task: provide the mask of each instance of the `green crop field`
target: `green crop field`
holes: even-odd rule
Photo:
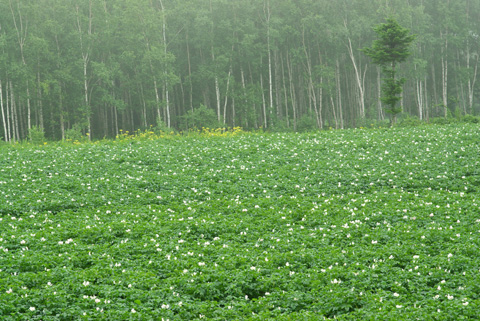
[[[408,128],[340,130],[301,134],[242,134],[229,137],[175,136],[151,140],[134,139],[80,144],[50,143],[40,146],[26,145],[0,145],[0,320],[384,320],[479,320],[480,313],[480,127],[475,124]]]

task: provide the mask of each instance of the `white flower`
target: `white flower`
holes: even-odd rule
[[[452,300],[454,297],[451,295],[447,295],[448,300]]]
[[[132,308],[131,311],[131,313],[136,313],[136,310]]]
[[[450,258],[454,255],[450,253],[449,253],[447,257]]]
[[[89,286],[90,284],[90,282],[88,281],[84,281],[83,284],[85,286]]]
[[[252,271],[256,270],[256,267],[255,266],[251,266],[250,269],[250,270],[254,270]]]
[[[396,297],[398,297],[400,295],[397,293],[392,294]]]
[[[10,288],[8,288],[10,289],[5,292],[8,293],[8,294],[13,292],[14,291]]]
[[[34,307],[30,307],[29,309],[30,311],[34,311],[37,309]]]
[[[419,259],[419,255],[415,255],[414,254],[413,259]]]
[[[402,308],[404,306],[400,305],[396,305],[396,308]]]
[[[462,303],[464,306],[466,306],[470,303],[467,302]]]

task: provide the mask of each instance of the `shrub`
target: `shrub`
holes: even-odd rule
[[[405,114],[397,124],[398,127],[415,127],[423,125],[424,123],[422,120],[415,116],[410,116],[412,115]]]
[[[302,115],[298,121],[297,122],[297,131],[299,132],[303,132],[312,131],[317,129],[316,117],[315,114],[311,113],[307,113],[307,114]]]
[[[480,123],[480,117],[478,116],[476,116],[468,114],[466,115],[464,115],[461,119],[462,122],[467,123],[473,123],[475,124]]]
[[[182,128],[186,129],[197,128],[199,129],[204,127],[207,128],[219,128],[225,126],[220,122],[219,122],[216,114],[214,110],[209,108],[202,104],[201,103],[200,107],[194,109],[187,112],[181,119],[181,124]]]
[[[455,119],[442,117],[433,117],[435,118],[431,118],[430,121],[431,124],[444,125],[452,123],[455,123],[456,121]]]
[[[84,142],[88,141],[88,137],[82,134],[82,127],[78,124],[76,124],[72,126],[72,128],[66,130],[65,133],[65,138],[67,141],[76,142]]]
[[[293,125],[290,121],[290,127],[287,126],[287,122],[285,118],[281,119],[275,116],[272,119],[272,124],[269,129],[270,131],[275,132],[291,132],[293,129]]]
[[[42,144],[46,141],[45,136],[44,130],[42,127],[36,126],[32,126],[28,131],[28,140],[34,144]]]

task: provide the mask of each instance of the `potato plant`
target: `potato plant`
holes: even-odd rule
[[[256,134],[225,137],[177,137],[173,139],[106,141],[81,144],[13,145],[0,147],[0,314],[3,320],[327,320],[474,320],[480,309],[480,128],[474,125],[345,130],[298,134]]]

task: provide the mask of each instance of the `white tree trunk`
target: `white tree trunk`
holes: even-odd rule
[[[332,96],[330,96],[330,100],[331,102],[333,115],[335,123],[335,129],[338,129],[339,128],[336,112],[336,107]]]
[[[165,11],[162,0],[159,0],[161,7],[163,17],[162,30],[164,46],[164,53],[165,65],[164,74],[165,92],[166,114],[167,124],[166,122],[167,127],[171,128],[170,111],[169,90],[168,74],[168,70],[167,66],[168,62],[167,57],[167,49],[166,28],[166,18]]]
[[[263,75],[264,74],[260,73],[260,82],[262,94],[262,101],[263,119],[263,125],[264,129],[267,127],[266,102],[264,90],[263,85]]]
[[[295,90],[293,82],[293,76],[292,67],[290,61],[288,53],[287,55],[287,67],[289,78],[290,95],[292,104],[293,115],[293,119],[294,125],[293,123],[294,131],[298,130],[297,129],[297,112],[296,99]]]
[[[284,96],[285,111],[287,126],[287,128],[290,128],[290,123],[288,107],[288,94],[286,86],[285,77],[284,61],[282,56],[281,60],[282,74],[282,81]]]
[[[416,82],[416,92],[418,111],[420,121],[421,120],[425,119],[424,118],[423,112],[424,108],[423,89],[423,85],[422,81],[417,79],[415,82]]]
[[[91,111],[89,106],[88,85],[88,76],[87,72],[88,62],[88,55],[87,53],[85,57],[84,55],[83,65],[83,69],[84,89],[84,100],[87,116],[86,114],[87,119],[87,123],[88,129],[89,139],[91,139]]]
[[[22,62],[22,66],[23,65],[25,69],[27,65],[25,60],[24,51],[24,47],[27,36],[28,25],[25,21],[25,24],[19,7],[19,3],[17,3],[17,11],[19,16],[19,20],[17,25],[17,19],[13,7],[12,2],[13,1],[9,0],[9,3],[11,11],[15,29],[17,34],[17,38],[19,45]],[[31,127],[31,110],[30,97],[29,82],[28,75],[26,81],[27,103],[27,124],[29,130]]]
[[[215,86],[216,98],[217,114],[217,118],[218,122],[221,122],[221,101],[219,84],[218,77],[219,76],[215,75]]]
[[[423,84],[424,92],[424,98],[425,114],[425,118],[428,123],[429,119],[429,104],[428,100],[427,83],[427,75],[425,75],[424,78],[424,86]]]
[[[7,143],[9,140],[7,128],[7,125],[5,115],[3,98],[2,83],[0,78],[0,106],[2,114],[2,119],[4,130],[4,139]]]
[[[12,140],[14,143],[20,139],[19,137],[18,120],[16,109],[15,99],[14,95],[13,86],[12,82],[10,80],[10,105],[11,109],[12,125]]]
[[[65,140],[65,123],[64,119],[63,102],[63,98],[61,92],[61,83],[60,85],[59,103],[60,119],[60,125],[62,141]]]
[[[10,83],[7,79],[6,90],[6,115],[7,127],[7,131],[8,141],[11,141],[12,137],[12,132],[11,127],[12,129],[12,124],[10,114],[10,107],[9,109],[10,104],[10,100],[9,83]]]
[[[340,79],[340,65],[339,60],[337,57],[336,64],[336,77],[337,97],[338,117],[340,121],[340,129],[344,129],[343,111],[342,100],[341,86]],[[337,122],[337,117],[335,121]],[[337,125],[336,128],[338,128]]]
[[[190,105],[190,110],[193,111],[193,84],[192,80],[191,63],[190,51],[188,37],[188,31],[187,29],[186,36],[186,43],[187,55],[188,69],[189,81],[190,91],[189,95]]]
[[[232,66],[230,65],[229,73],[228,74],[227,79],[226,90],[224,102],[223,115],[224,115],[223,119],[223,123],[225,126],[226,122],[226,112],[228,100],[228,94],[229,90],[230,78],[232,71]]]
[[[448,43],[447,34],[445,34],[441,33],[441,39],[444,39],[444,45],[442,45],[441,55],[442,75],[442,101],[444,109],[444,117],[446,118],[448,114],[447,112],[448,110],[447,106],[448,102],[448,94],[447,90],[448,78],[448,55],[447,51],[448,47]],[[444,38],[445,35],[445,40]]]
[[[80,18],[79,7],[77,3],[76,7],[77,19],[77,26],[79,34],[81,48],[81,52],[83,63],[83,70],[84,92],[84,100],[86,112],[87,127],[89,139],[90,141],[92,137],[91,114],[91,109],[89,99],[88,72],[88,66],[90,58],[90,43],[85,44],[83,39],[82,26],[80,22]],[[93,1],[89,0],[89,11],[88,22],[87,35],[90,36],[92,35],[92,23],[93,19],[92,12],[92,2]]]
[[[361,119],[365,118],[365,112],[364,91],[364,78],[362,81],[362,76],[356,62],[350,37],[348,37],[348,42],[347,47],[349,54],[351,60],[354,68],[355,74],[355,78],[356,82],[359,92],[359,115]],[[365,77],[364,73],[363,77]],[[346,22],[345,25],[346,27]]]
[[[241,74],[242,90],[243,88],[244,97],[245,119],[245,126],[248,127],[248,103],[246,87],[244,72],[243,68],[241,67],[240,68]],[[240,126],[242,125],[241,123]]]
[[[473,109],[473,102],[475,86],[477,75],[478,65],[479,59],[479,55],[478,52],[475,56],[475,64],[472,77],[469,74],[468,85],[468,113],[472,113]],[[470,61],[470,54],[471,53],[467,52],[467,70],[471,70]],[[469,50],[469,48],[466,49]]]
[[[266,17],[267,25],[267,44],[268,60],[269,82],[269,110],[270,114],[272,113],[273,109],[273,92],[272,71],[271,53],[270,34],[270,1],[266,0],[266,7],[264,4],[264,9]],[[267,121],[265,118],[265,128],[267,128]]]
[[[313,81],[312,70],[311,64],[310,57],[307,50],[304,37],[304,33],[302,33],[303,43],[303,48],[306,60],[307,66],[308,82],[309,80],[308,90],[310,99],[313,103],[315,115],[316,115],[316,119],[317,127],[320,128],[322,127],[322,123],[321,114],[318,110],[316,92],[315,94],[315,89]]]
[[[381,69],[378,65],[377,67],[377,97],[378,95],[377,104],[377,118],[379,121],[383,121],[384,119],[384,114],[381,99]]]

